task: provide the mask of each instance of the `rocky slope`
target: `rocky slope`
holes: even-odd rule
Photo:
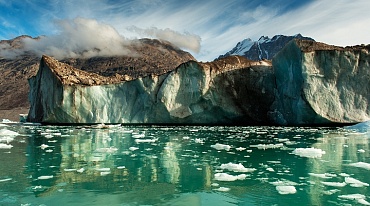
[[[354,123],[370,120],[370,69],[370,46],[337,47],[311,41],[295,39],[291,41],[274,57],[273,61],[251,61],[239,56],[232,56],[208,63],[190,61],[182,64],[174,70],[163,74],[155,74],[134,78],[129,78],[119,75],[108,77],[84,72],[45,56],[42,59],[38,74],[30,80],[31,87],[29,120],[38,122],[55,123],[143,123],[186,124],[242,124],[295,125],[329,125],[341,123]]]
[[[305,37],[299,34],[293,36],[277,35],[270,39],[269,37],[265,36],[261,36],[258,41],[254,41],[249,38],[237,43],[235,47],[224,55],[219,56],[219,58],[236,55],[243,56],[249,59],[254,60],[259,60],[266,59],[270,60],[289,42],[294,39],[310,40],[315,41],[309,37]]]
[[[133,40],[129,46],[132,54],[131,56],[96,57],[85,59],[81,58],[60,60],[85,71],[94,72],[106,76],[114,75],[117,73],[126,79],[153,74],[161,74],[174,69],[180,64],[195,59],[190,54],[179,49],[173,46],[168,42],[150,39],[141,39],[137,40]],[[36,74],[39,67],[40,57],[33,54],[32,51],[22,51],[23,40],[32,37],[26,36],[21,36],[11,40],[4,40],[0,41],[0,71],[2,75],[0,75],[0,118],[9,118],[9,115],[5,116],[1,115],[13,110],[17,111],[15,116],[18,116],[18,111],[27,112],[29,108],[28,94],[29,90],[27,79]]]

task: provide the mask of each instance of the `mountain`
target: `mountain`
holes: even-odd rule
[[[196,60],[191,54],[180,49],[169,42],[155,39],[135,39],[124,47],[130,50],[131,55],[127,56],[94,57],[90,58],[71,58],[59,60],[69,64],[76,68],[87,71],[96,73],[105,76],[110,76],[118,74],[122,78],[128,79],[155,74],[162,74],[174,69],[181,64],[190,60]],[[0,120],[3,118],[12,118],[6,114],[11,110],[17,110],[16,114],[23,113],[27,113],[30,106],[28,98],[29,86],[27,79],[35,75],[38,69],[41,56],[36,55],[30,51],[22,51],[24,40],[33,38],[25,35],[9,40],[0,40]]]
[[[256,60],[254,61],[265,59],[271,60],[287,43],[293,39],[297,39],[310,40],[315,41],[309,37],[305,37],[299,34],[293,36],[277,35],[270,39],[268,36],[261,36],[258,41],[254,41],[249,38],[237,43],[237,45],[231,50],[225,54],[218,57],[218,59],[229,56],[234,56],[236,55],[243,56],[251,60]]]

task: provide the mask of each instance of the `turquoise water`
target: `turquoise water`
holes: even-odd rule
[[[171,205],[361,205],[370,205],[370,155],[369,133],[341,128],[248,127],[196,126],[113,126],[109,128],[98,128],[69,126],[1,125],[0,140],[2,144],[0,151],[0,205]],[[19,133],[12,136],[11,131]]]

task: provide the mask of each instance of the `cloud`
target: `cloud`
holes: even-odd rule
[[[199,53],[200,49],[200,45],[201,39],[198,35],[191,34],[186,32],[187,33],[180,33],[176,31],[172,30],[168,28],[164,29],[160,29],[156,27],[152,27],[147,29],[142,29],[135,26],[133,26],[129,29],[141,35],[153,37],[158,39],[165,40],[170,42],[176,46],[183,49],[193,51],[191,52]]]
[[[40,56],[44,54],[52,56],[58,59],[71,58],[75,58],[79,57],[86,58],[97,56],[107,56],[130,55],[130,51],[124,46],[128,44],[128,41],[122,36],[110,25],[100,23],[95,20],[81,18],[77,18],[72,20],[62,20],[57,22],[56,25],[59,30],[59,33],[55,35],[45,36],[35,39],[27,38],[23,39],[24,46],[20,49],[10,49],[3,46],[0,51],[1,56],[12,57],[20,54],[23,52],[28,51]]]

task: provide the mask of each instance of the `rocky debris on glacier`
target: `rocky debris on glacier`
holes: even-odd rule
[[[338,47],[312,41],[293,39],[274,58],[272,62],[266,60],[260,61],[252,61],[239,56],[233,56],[206,63],[189,61],[166,73],[135,77],[118,74],[108,77],[81,71],[47,56],[42,57],[38,74],[29,80],[31,89],[30,94],[31,108],[28,117],[30,121],[49,123],[124,123],[173,124],[256,124],[279,125],[324,125],[362,122],[370,119],[370,87],[368,83],[370,79],[369,61],[370,63],[369,46]]]

